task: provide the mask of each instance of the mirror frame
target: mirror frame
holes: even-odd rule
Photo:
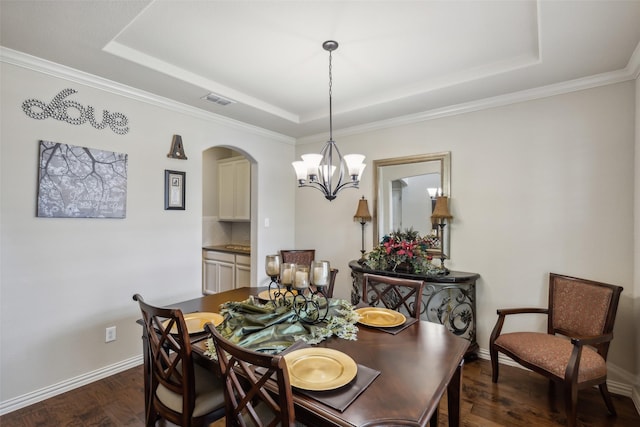
[[[378,219],[378,214],[380,197],[379,178],[383,167],[428,162],[440,162],[441,184],[442,194],[451,197],[451,181],[450,177],[451,167],[451,152],[441,152],[439,153],[427,154],[393,158],[374,160],[373,165],[374,193],[374,197],[372,221],[374,225],[373,243],[374,247],[379,244],[381,236],[379,234],[381,226]],[[442,252],[447,259],[450,252],[450,237],[449,227],[445,227],[441,251],[437,250],[430,251],[439,256]]]

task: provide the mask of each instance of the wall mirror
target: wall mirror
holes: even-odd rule
[[[440,193],[450,197],[450,151],[441,153],[429,154],[374,160],[374,194],[375,198],[373,213],[374,233],[374,245],[378,243],[383,236],[395,230],[401,230],[412,228],[417,231],[423,236],[438,232],[433,227],[430,219],[435,202],[435,195]],[[442,250],[430,250],[436,258],[443,254],[447,257],[450,251],[449,227],[444,227],[442,239]]]

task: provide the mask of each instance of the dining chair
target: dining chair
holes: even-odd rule
[[[181,310],[155,307],[146,303],[140,294],[136,294],[132,298],[138,302],[141,310],[144,329],[143,340],[146,340],[144,357],[145,371],[145,406],[146,410],[145,419],[147,427],[155,426],[157,420],[161,418],[181,426],[202,426],[223,416],[225,406],[223,388],[220,379],[209,370],[193,363],[191,345],[187,328]]]
[[[333,298],[333,294],[335,285],[335,280],[339,270],[331,267],[330,272],[330,277],[329,284],[326,289],[325,293],[328,298]]]
[[[606,360],[610,343],[613,338],[613,331],[619,299],[623,288],[599,282],[551,273],[549,277],[548,308],[517,308],[497,310],[498,319],[490,337],[490,352],[492,368],[492,382],[497,383],[499,373],[498,352],[502,352],[521,365],[548,378],[563,389],[567,421],[567,426],[574,427],[577,422],[577,398],[578,390],[598,385],[606,406],[612,415],[617,414],[606,384],[607,372]],[[547,332],[513,332],[501,334],[506,316],[525,313],[535,313],[547,315]]]
[[[281,257],[283,263],[292,263],[306,265],[311,269],[311,263],[315,258],[315,252],[314,248],[309,250],[280,250]]]
[[[390,309],[402,312],[419,320],[420,318],[422,303],[422,294],[424,282],[420,280],[408,279],[364,273],[363,278],[363,284],[362,301],[371,306],[378,306],[381,304]]]
[[[224,384],[225,415],[227,427],[255,427],[296,426],[294,409],[291,386],[285,360],[282,356],[256,352],[239,346],[224,338],[211,323],[207,323],[204,328],[212,336],[220,371]],[[277,389],[274,395],[265,387],[265,383],[270,379],[274,381]]]

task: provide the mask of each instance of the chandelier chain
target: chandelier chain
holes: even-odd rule
[[[329,110],[330,132],[330,140],[333,141],[332,132],[332,51],[329,51]]]

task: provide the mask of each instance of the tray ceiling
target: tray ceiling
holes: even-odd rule
[[[326,132],[328,124],[328,54],[320,45],[330,38],[341,44],[333,55],[333,108],[335,129],[352,127],[386,119],[454,106],[479,100],[625,69],[640,42],[640,1],[236,1],[1,1],[1,45],[228,117],[297,138]],[[209,91],[236,102],[223,107],[202,99]]]

